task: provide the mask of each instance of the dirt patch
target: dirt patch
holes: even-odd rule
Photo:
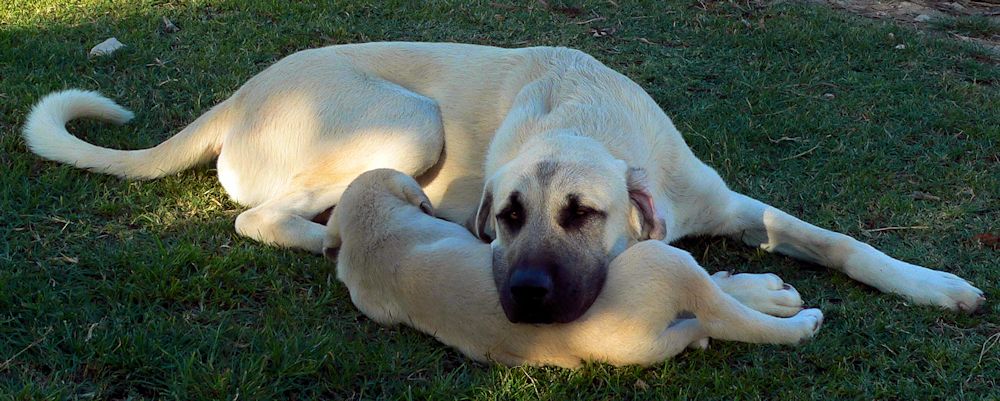
[[[966,0],[944,1],[918,0],[907,1],[881,0],[814,0],[818,3],[828,4],[832,7],[874,19],[889,19],[924,30],[936,32],[963,41],[979,44],[1000,56],[1000,0]]]

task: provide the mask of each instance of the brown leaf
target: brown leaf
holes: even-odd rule
[[[990,233],[982,233],[974,236],[973,239],[981,245],[995,250],[1000,250],[1000,236],[995,235]]]

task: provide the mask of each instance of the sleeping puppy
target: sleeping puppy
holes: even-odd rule
[[[750,309],[722,291],[688,253],[658,241],[643,241],[630,247],[611,261],[606,284],[594,304],[581,318],[570,323],[537,325],[510,323],[501,308],[492,270],[493,259],[502,256],[461,226],[433,217],[433,208],[419,185],[410,176],[388,168],[365,172],[350,184],[330,217],[325,245],[327,257],[337,261],[337,277],[348,286],[353,303],[368,317],[387,326],[402,323],[429,334],[478,361],[493,361],[508,365],[551,365],[574,368],[585,361],[598,361],[618,365],[646,365],[662,361],[690,347],[705,347],[709,338],[757,343],[796,344],[815,335],[823,319],[819,309],[806,309],[789,318],[774,317]],[[681,312],[693,314],[695,318],[676,320]]]

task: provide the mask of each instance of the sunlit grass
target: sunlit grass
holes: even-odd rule
[[[266,66],[297,50],[332,44],[382,40],[456,41],[505,46],[561,45],[583,49],[641,84],[673,118],[694,151],[723,175],[732,186],[819,225],[854,235],[900,258],[964,276],[998,300],[998,252],[974,240],[981,233],[1000,235],[1000,97],[996,56],[879,21],[868,21],[813,6],[787,4],[762,7],[735,2],[562,2],[557,11],[534,1],[337,2],[18,0],[0,3],[0,322],[0,393],[18,399],[453,399],[740,399],[987,399],[994,396],[1000,369],[1000,346],[987,347],[1000,328],[997,305],[992,300],[981,315],[962,316],[908,304],[860,285],[839,274],[715,238],[682,241],[709,270],[773,271],[798,288],[809,305],[822,307],[828,319],[816,340],[799,348],[723,343],[647,368],[617,368],[596,364],[577,370],[493,367],[473,363],[409,328],[382,328],[357,313],[329,263],[312,255],[264,246],[235,235],[231,224],[241,208],[227,199],[210,166],[151,182],[128,182],[39,160],[27,152],[18,132],[32,103],[50,91],[72,87],[98,90],[138,113],[135,120],[122,128],[93,122],[72,123],[72,131],[97,144],[122,148],[148,147],[169,137]],[[87,59],[90,47],[113,35],[128,46],[111,57]],[[871,232],[887,226],[928,226],[924,229]],[[163,16],[181,28],[174,34],[161,30]],[[593,37],[591,28],[614,32],[609,37]],[[933,201],[912,196],[917,191],[940,198]]]

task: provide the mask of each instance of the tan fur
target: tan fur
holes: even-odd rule
[[[64,122],[77,117],[96,117],[124,123],[132,114],[93,92],[67,91],[48,95],[33,109],[23,130],[28,147],[43,157],[89,169],[130,178],[155,178],[218,157],[218,178],[232,199],[250,208],[236,219],[236,231],[259,241],[321,253],[325,228],[309,219],[339,202],[344,187],[362,172],[376,168],[394,168],[416,177],[444,219],[473,226],[484,183],[510,189],[535,161],[563,160],[591,165],[586,190],[612,207],[603,241],[609,256],[638,240],[637,219],[624,190],[627,168],[645,170],[650,201],[656,213],[645,218],[659,225],[644,230],[667,242],[689,235],[730,235],[760,247],[839,269],[855,279],[920,303],[971,312],[985,301],[982,292],[957,276],[896,260],[852,238],[812,226],[777,209],[728,189],[717,173],[694,156],[671,121],[641,87],[587,55],[572,49],[543,47],[510,49],[458,44],[402,43],[370,43],[326,47],[291,54],[251,79],[234,94],[166,142],[149,150],[117,151],[88,144],[67,133]],[[781,293],[767,277],[746,276],[738,282],[720,276],[719,282],[765,296],[746,300],[753,308],[787,314],[802,304],[797,294]],[[497,247],[508,246],[504,238],[497,238]],[[481,219],[491,225],[492,213]]]
[[[464,228],[426,214],[419,206],[428,202],[417,183],[406,174],[382,168],[361,174],[349,187],[331,216],[327,241],[328,249],[340,248],[337,257],[337,277],[347,285],[355,305],[369,317],[383,324],[406,324],[431,335],[478,361],[490,360],[509,365],[531,364],[575,367],[586,361],[600,361],[618,365],[647,365],[665,360],[691,346],[706,346],[705,337],[757,343],[795,344],[816,334],[823,317],[818,309],[805,309],[789,318],[775,318],[750,309],[723,292],[687,253],[657,241],[642,241],[613,259],[605,290],[585,315],[573,323],[548,325],[511,324],[497,305],[497,291],[491,275],[491,245],[482,243]],[[670,326],[681,311],[690,311],[696,318],[681,320]]]

